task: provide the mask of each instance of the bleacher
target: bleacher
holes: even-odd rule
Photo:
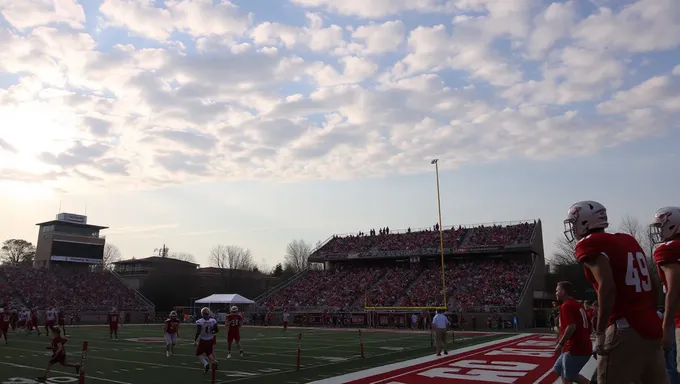
[[[108,311],[115,306],[118,310],[134,311],[144,311],[149,310],[149,303],[142,298],[139,294],[122,283],[118,278],[108,271],[90,271],[86,269],[55,268],[51,269],[28,266],[0,266],[0,275],[3,281],[0,285],[0,293],[5,297],[16,298],[14,305],[43,309],[55,306],[65,310]]]
[[[326,271],[309,271],[281,289],[262,296],[258,302],[274,308],[302,309],[356,310],[365,307],[426,307],[443,306],[462,311],[488,312],[489,307],[512,307],[519,304],[532,273],[533,260],[529,255],[537,222],[523,222],[509,225],[484,225],[469,227],[446,228],[444,232],[446,294],[448,303],[444,303],[441,272],[440,240],[438,228],[415,231],[411,230],[392,232],[388,228],[345,236],[334,236],[313,252],[309,261],[330,261],[333,267]],[[524,257],[502,257],[490,258],[483,255],[468,257],[484,252],[503,253],[505,247],[524,249]]]

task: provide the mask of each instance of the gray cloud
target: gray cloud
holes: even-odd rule
[[[89,145],[85,145],[81,142],[77,142],[74,146],[65,152],[55,155],[48,152],[44,152],[38,155],[39,160],[49,164],[65,168],[70,168],[81,165],[91,165],[98,159],[105,155],[110,150],[109,146],[99,143]]]
[[[0,150],[2,150],[13,153],[17,153],[18,151],[18,149],[5,140],[1,138],[0,139]]]

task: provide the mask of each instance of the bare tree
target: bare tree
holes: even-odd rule
[[[647,256],[651,256],[654,246],[650,238],[647,229],[640,222],[636,217],[630,215],[626,215],[622,217],[619,227],[619,231],[625,233],[629,234],[635,238],[646,253],[649,252]]]
[[[196,264],[196,260],[195,258],[192,254],[185,252],[173,252],[167,257],[178,260],[192,263]]]
[[[307,269],[309,265],[308,259],[311,252],[311,245],[302,240],[292,240],[287,246],[286,253],[284,257],[286,267],[295,272],[296,273]]]
[[[117,262],[117,261],[121,260],[121,253],[118,247],[113,244],[107,243],[104,247],[103,257],[102,260],[102,265],[101,265],[103,269],[109,269],[113,267],[113,263]]]
[[[640,222],[637,218],[630,215],[626,215],[622,217],[619,227],[619,231],[631,235],[637,240],[644,252],[645,252],[648,266],[653,276],[658,278],[658,273],[656,264],[653,259],[653,255],[655,246],[649,235],[647,228],[643,225]]]
[[[555,266],[562,265],[566,265],[577,264],[578,262],[575,256],[575,249],[576,243],[575,241],[569,242],[564,236],[560,236],[555,240],[554,245],[556,249],[553,253],[552,261],[551,264]]]
[[[2,262],[10,265],[29,264],[33,262],[35,255],[35,248],[32,243],[22,239],[9,239],[4,241],[0,250],[0,258]]]
[[[234,245],[218,245],[213,247],[210,254],[210,264],[214,267],[224,269],[252,270],[256,265],[251,252],[249,249]]]

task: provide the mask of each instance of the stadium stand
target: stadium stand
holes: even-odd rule
[[[137,292],[124,285],[119,279],[109,272],[99,272],[83,269],[55,268],[51,269],[28,266],[1,266],[0,274],[5,282],[0,283],[0,293],[5,297],[17,298],[19,302],[17,307],[24,306],[31,308],[45,309],[54,306],[67,310],[109,311],[113,306],[123,310],[148,310],[148,303],[143,300]]]
[[[441,262],[438,227],[417,231],[390,232],[389,228],[346,236],[334,236],[311,254],[309,262],[326,262],[329,267],[326,271],[311,270],[297,276],[280,289],[275,289],[257,299],[258,303],[273,308],[286,308],[293,311],[314,309],[329,310],[357,310],[365,307],[431,307],[444,305],[441,284]],[[537,225],[537,221],[507,225],[482,225],[469,228],[459,227],[444,230],[445,272],[447,306],[450,310],[472,312],[515,311],[529,288],[537,253],[542,255],[542,236],[539,237],[539,247],[533,245]]]

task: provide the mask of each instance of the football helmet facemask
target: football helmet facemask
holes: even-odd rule
[[[573,204],[568,210],[566,219],[564,221],[564,234],[568,242],[572,242],[575,240],[579,240],[587,236],[592,230],[599,229],[605,229],[609,226],[606,209],[602,204],[594,201],[582,201]]]
[[[680,234],[680,207],[665,207],[658,210],[657,211],[654,218],[649,226],[649,235],[651,240],[655,245],[663,242],[669,241],[679,234]]]

